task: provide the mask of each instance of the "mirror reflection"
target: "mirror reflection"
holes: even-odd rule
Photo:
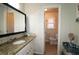
[[[0,4],[0,35],[9,33],[13,33],[18,32],[25,31],[25,15],[24,15],[21,13],[9,7],[2,4]]]

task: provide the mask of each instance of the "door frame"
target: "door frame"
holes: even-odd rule
[[[61,54],[60,53],[60,27],[61,15],[61,7],[59,5],[55,5],[51,6],[52,5],[48,6],[45,6],[44,9],[46,8],[58,8],[58,37],[57,50],[57,55]],[[44,53],[45,51],[45,17],[44,19]],[[43,15],[44,15],[44,10],[43,11]],[[45,16],[43,16],[43,17],[44,17]]]

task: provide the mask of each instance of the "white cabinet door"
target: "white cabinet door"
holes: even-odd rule
[[[29,55],[33,55],[34,51],[33,45],[33,41],[32,41],[28,44],[29,48]]]
[[[27,44],[24,48],[19,51],[16,55],[33,55],[34,51],[33,53],[33,41],[31,41],[31,42]]]
[[[16,55],[27,55],[29,53],[28,46],[25,46],[24,48],[19,51]]]

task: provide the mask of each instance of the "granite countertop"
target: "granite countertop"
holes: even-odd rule
[[[36,37],[34,36],[29,36],[25,37],[22,37],[14,40],[10,42],[5,43],[0,45],[0,55],[14,55],[19,51],[30,42]],[[25,42],[21,44],[13,44],[13,42],[15,42],[19,40],[25,40]]]

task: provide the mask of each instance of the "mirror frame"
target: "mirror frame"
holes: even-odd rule
[[[4,34],[0,35],[0,38],[12,35],[23,33],[27,32],[26,27],[26,14],[12,6],[7,3],[1,3],[4,5],[11,8],[16,11],[24,15],[25,17],[25,31],[23,31],[11,33]]]

